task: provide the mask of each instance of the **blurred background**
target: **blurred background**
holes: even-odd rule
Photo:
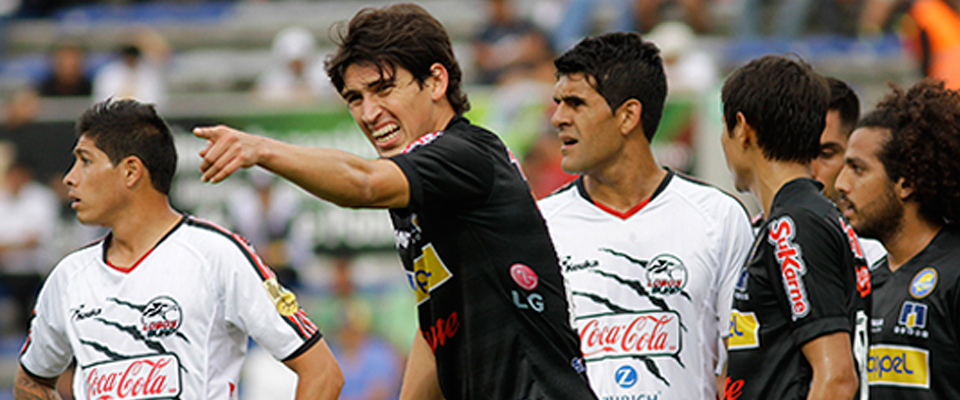
[[[327,336],[347,376],[342,399],[396,399],[405,355],[416,330],[415,305],[393,247],[393,232],[386,212],[342,209],[321,201],[255,167],[216,186],[200,183],[198,151],[206,144],[188,133],[193,126],[221,123],[298,144],[336,147],[371,158],[375,155],[323,73],[323,59],[331,53],[337,26],[364,7],[388,4],[380,1],[272,0],[205,1],[201,0],[0,0],[0,400],[8,399],[36,289],[60,257],[104,233],[76,223],[60,179],[72,162],[73,122],[88,105],[108,97],[131,97],[156,104],[175,132],[181,162],[171,198],[179,210],[223,224],[249,239]],[[847,81],[860,96],[865,112],[888,90],[890,81],[905,86],[925,76],[939,77],[956,89],[960,82],[960,21],[954,0],[424,0],[418,2],[440,20],[450,33],[473,107],[467,118],[498,133],[522,162],[533,191],[541,197],[573,179],[559,168],[559,145],[549,121],[552,112],[553,58],[587,35],[616,30],[637,30],[661,47],[667,68],[669,93],[663,120],[653,142],[659,162],[731,191],[730,180],[718,141],[722,129],[719,87],[731,70],[760,55],[793,53],[813,64],[820,73]],[[293,375],[254,344],[240,386],[241,399],[291,398]],[[741,197],[752,211],[758,209],[752,199]]]

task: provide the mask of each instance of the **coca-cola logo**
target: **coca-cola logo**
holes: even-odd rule
[[[688,276],[686,268],[683,264],[677,257],[666,254],[658,256],[651,260],[647,268],[647,285],[652,294],[665,295],[672,295],[680,292],[686,285]]]
[[[511,265],[510,274],[515,283],[526,291],[532,291],[538,286],[539,278],[532,268],[526,265],[519,263]]]
[[[181,392],[179,361],[175,354],[164,354],[91,365],[83,369],[87,398],[91,400],[139,400],[165,398],[177,398]]]
[[[590,316],[578,319],[582,354],[589,361],[605,358],[612,358],[638,356],[662,356],[679,354],[682,342],[679,314],[673,311],[657,312],[631,313]]]
[[[151,300],[142,312],[140,322],[140,330],[148,337],[162,337],[171,335],[179,329],[182,319],[182,314],[181,309],[177,302],[168,296],[160,296]]]

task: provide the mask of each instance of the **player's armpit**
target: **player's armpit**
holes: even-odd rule
[[[339,365],[323,339],[321,339],[303,353],[295,358],[285,361],[283,363],[298,375],[298,381],[296,391],[296,399],[304,399],[333,400],[337,399],[344,384],[344,378]]]
[[[14,399],[19,400],[62,399],[56,389],[57,378],[43,378],[35,376],[25,371],[20,365],[16,374],[14,385]]]
[[[438,380],[435,357],[429,345],[419,332],[415,336],[406,367],[401,390],[400,400],[443,400]]]
[[[834,399],[853,399],[859,386],[851,346],[850,333],[841,331],[817,337],[802,346],[802,352],[810,364],[813,370],[813,378],[807,400]]]

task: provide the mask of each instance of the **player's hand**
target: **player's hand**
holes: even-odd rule
[[[207,145],[199,154],[202,158],[200,168],[203,182],[217,183],[224,180],[237,170],[241,168],[248,168],[258,163],[258,149],[260,137],[242,132],[238,130],[222,125],[208,127],[200,127],[194,128],[193,133],[198,137],[207,140]]]

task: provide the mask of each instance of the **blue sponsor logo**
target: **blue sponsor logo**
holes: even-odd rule
[[[938,279],[938,272],[932,267],[927,267],[916,274],[913,279],[910,286],[910,294],[915,298],[920,299],[925,297],[931,293],[936,287]]]
[[[616,370],[615,375],[615,380],[618,386],[625,389],[633,387],[637,383],[639,378],[637,373],[635,369],[629,365],[625,365]]]
[[[582,357],[577,357],[572,360],[571,364],[574,369],[577,373],[584,373],[586,370]]]
[[[899,324],[909,328],[924,328],[927,314],[927,305],[905,301],[903,304],[899,319]]]

